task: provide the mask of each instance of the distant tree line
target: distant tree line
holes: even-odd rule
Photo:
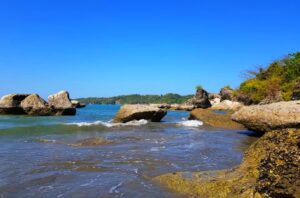
[[[193,97],[193,95],[187,95],[183,96],[178,94],[170,93],[163,95],[140,95],[138,94],[126,95],[111,97],[95,97],[81,98],[77,99],[78,101],[89,104],[143,104],[160,103],[175,104],[173,103],[181,104],[185,102],[189,99]]]

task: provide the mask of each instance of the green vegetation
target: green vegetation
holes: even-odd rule
[[[196,90],[203,90],[203,87],[201,85],[197,85],[196,88]]]
[[[300,82],[300,52],[296,52],[298,53],[290,54],[281,60],[275,61],[266,68],[259,68],[254,71],[247,71],[247,75],[251,77],[241,84],[239,88],[235,92],[235,96],[239,99],[245,101],[246,100],[248,104],[256,104],[260,102],[266,98],[271,99],[276,99],[281,98],[286,101],[291,100],[294,88],[296,84]]]
[[[180,104],[185,102],[189,99],[193,97],[193,95],[190,95],[182,96],[178,94],[168,93],[170,94],[160,95],[140,95],[136,94],[119,96],[106,98],[102,97],[103,98],[92,97],[88,98],[84,98],[76,99],[79,101],[84,103],[97,104],[142,104],[159,103],[163,103],[172,104],[176,103]]]

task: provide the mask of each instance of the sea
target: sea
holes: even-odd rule
[[[182,197],[166,188],[162,185],[154,182],[152,178],[167,173],[190,171],[198,171],[215,170],[231,168],[241,163],[244,151],[257,139],[250,131],[242,130],[227,130],[214,128],[206,125],[202,121],[188,120],[189,112],[179,111],[169,111],[160,123],[152,123],[145,120],[134,121],[124,124],[112,123],[113,117],[120,108],[120,105],[88,105],[84,108],[78,109],[76,116],[60,116],[42,117],[20,116],[0,116],[0,197],[47,197],[51,198],[70,197],[106,198],[113,197],[143,198]]]

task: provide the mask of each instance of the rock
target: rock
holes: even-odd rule
[[[71,103],[67,92],[60,92],[59,94],[53,95],[49,97],[50,105],[37,94],[10,94],[2,97],[0,101],[0,114],[9,114],[16,115],[20,114],[27,115],[39,116],[62,115],[75,115],[77,110],[70,105]]]
[[[55,109],[56,109],[56,111],[55,115],[75,115],[76,113],[76,108],[74,108],[70,99],[69,94],[67,91],[61,91],[57,93],[49,96],[48,99],[48,101],[49,105]]]
[[[296,82],[298,83],[295,83],[294,90],[293,88],[292,100],[300,100],[300,82]]]
[[[150,106],[162,109],[165,109],[166,110],[171,108],[171,105],[169,104],[164,103],[162,104],[150,104]]]
[[[231,129],[244,129],[243,125],[240,124],[231,120],[231,118],[232,112],[228,111],[219,111],[208,109],[204,109],[198,108],[200,109],[194,109],[191,113],[189,117],[190,120],[199,120],[210,126],[218,128]]]
[[[234,114],[233,114],[232,118],[233,120],[242,124],[250,130],[256,131],[265,132],[276,129],[291,128],[300,126],[300,101],[292,101],[288,102],[282,102],[274,103],[266,105],[255,105],[246,107],[246,106],[242,108]]]
[[[241,108],[242,106],[243,108],[243,104],[238,102],[235,102],[227,100],[223,100],[222,102],[215,104],[211,107],[211,109],[218,110],[223,110],[227,111],[228,110],[235,111]]]
[[[82,108],[86,106],[86,104],[84,103],[82,103],[76,100],[71,100],[72,106],[75,108]]]
[[[211,107],[211,104],[209,100],[208,92],[203,89],[198,89],[194,97],[188,100],[185,104],[186,105],[193,105],[195,109],[196,108],[207,108]]]
[[[21,102],[20,107],[29,115],[40,115],[38,116],[52,115],[54,110],[55,109],[50,108],[46,101],[42,99],[39,95],[35,94],[32,94],[27,97]]]
[[[212,106],[220,103],[221,101],[221,96],[219,94],[215,94],[211,93],[209,95],[209,100]]]
[[[220,90],[221,101],[226,100],[233,100],[233,94],[234,90],[229,87],[225,87]]]
[[[195,107],[194,105],[184,104],[171,104],[170,108],[171,110],[186,111],[191,111],[196,108]]]
[[[105,145],[109,144],[113,144],[115,142],[111,141],[101,138],[88,138],[86,139],[80,140],[73,144],[68,144],[71,146],[77,147],[94,146]]]
[[[0,101],[0,114],[25,114],[24,110],[20,107],[20,103],[27,97],[30,95],[28,94],[10,94],[2,97]]]
[[[143,119],[152,121],[153,122],[159,122],[167,113],[166,111],[156,107],[153,107],[149,105],[125,105],[121,107],[121,108],[114,118],[114,122],[121,122],[123,123],[128,122],[134,120],[139,120]]]
[[[299,145],[300,129],[284,129],[282,130],[272,131],[267,133],[257,141],[249,147],[245,154],[242,164],[235,168],[227,170],[214,171],[171,173],[162,175],[154,178],[155,181],[175,191],[188,197],[206,197],[211,198],[218,197],[239,198],[284,197],[300,197],[300,152]]]
[[[72,103],[70,99],[69,94],[67,91],[61,91],[57,93],[49,96],[48,98],[48,102],[50,106],[52,106],[56,108],[72,108]]]

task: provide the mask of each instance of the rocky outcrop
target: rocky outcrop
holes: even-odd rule
[[[276,129],[291,128],[296,127],[300,127],[300,101],[292,101],[288,102],[282,102],[274,103],[266,105],[256,105],[244,107],[231,116],[233,120],[242,124],[247,128],[251,130],[256,131],[264,132]]]
[[[230,110],[231,111],[235,111],[241,108],[242,106],[243,108],[243,104],[241,103],[228,100],[223,100],[223,101],[217,104],[214,104],[211,108],[211,109],[216,110],[222,110],[226,111]]]
[[[274,103],[283,101],[283,99],[281,91],[277,91],[271,94],[268,94],[268,96],[262,100],[259,104],[260,105],[262,105]]]
[[[163,110],[159,108],[148,105],[123,105],[116,115],[114,119],[114,122],[121,122],[123,123],[135,120],[139,120],[143,119],[152,121],[153,122],[158,122],[167,114],[166,110]]]
[[[64,96],[60,96],[62,95],[57,93],[56,98],[51,99],[51,103],[49,104],[38,95],[36,94],[8,94],[10,95],[3,96],[0,101],[0,114],[11,114],[15,115],[19,114],[28,115],[39,116],[62,115],[75,115],[76,109],[71,106],[67,103],[69,102],[71,104],[70,100],[68,102],[67,99],[69,99]],[[66,92],[68,97],[69,94]],[[64,101],[65,103],[61,102]]]
[[[171,104],[170,109],[171,110],[186,111],[191,111],[196,108],[195,107],[194,105],[184,104]]]
[[[30,94],[11,94],[3,96],[0,100],[0,114],[23,114],[25,113],[23,109],[20,106],[21,101],[25,99]]]
[[[204,109],[198,108],[200,109],[194,109],[191,113],[189,119],[192,120],[199,120],[203,122],[207,125],[218,128],[229,129],[244,129],[243,125],[240,124],[231,120],[232,111],[219,111],[208,109]]]
[[[38,115],[40,116],[51,115],[54,110],[49,107],[46,101],[42,99],[39,95],[35,94],[32,94],[28,96],[21,102],[20,106],[24,111],[26,114],[31,115]]]
[[[48,98],[48,102],[51,107],[57,110],[56,116],[57,115],[75,115],[76,113],[76,108],[74,108],[70,99],[69,94],[67,91],[61,91],[57,93],[49,96]]]
[[[212,106],[213,106],[220,103],[221,101],[221,96],[219,94],[215,94],[211,93],[209,95],[209,100]]]
[[[215,171],[193,172],[171,173],[156,177],[154,181],[158,182],[175,191],[188,197],[205,197],[212,198],[216,197],[229,198],[243,198],[280,197],[286,197],[295,198],[300,197],[300,150],[299,145],[300,129],[285,129],[281,130],[273,131],[267,133],[256,142],[246,151],[242,164],[235,168],[228,170]]]
[[[221,101],[226,100],[233,100],[233,94],[234,90],[229,87],[225,87],[220,90]]]
[[[71,100],[72,106],[72,107],[77,108],[83,108],[87,105],[84,103],[82,103],[76,100]]]
[[[210,104],[208,92],[203,89],[198,89],[194,97],[190,99],[184,104],[189,105],[195,106],[193,107],[195,108],[207,108],[211,107],[211,102]]]

